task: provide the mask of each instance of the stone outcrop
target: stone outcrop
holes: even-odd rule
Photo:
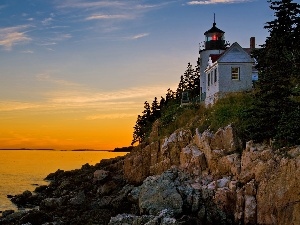
[[[165,173],[159,177],[155,176],[150,176],[144,180],[143,184],[139,187],[138,194],[139,192],[138,201],[139,206],[141,214],[146,214],[155,215],[161,211],[165,209],[171,210],[177,215],[182,213],[183,200],[181,196],[178,192],[174,182],[177,176],[173,173]]]
[[[174,166],[191,176],[191,187],[195,190],[201,190],[201,192],[210,191],[213,197],[213,201],[223,212],[233,216],[235,222],[241,221],[245,224],[300,224],[300,194],[299,189],[300,185],[298,177],[300,176],[300,147],[285,149],[274,150],[270,146],[248,142],[244,151],[232,125],[228,126],[213,133],[207,131],[200,133],[196,130],[194,137],[189,130],[178,130],[168,137],[160,141],[156,141],[137,152],[132,152],[129,157],[125,159],[125,166],[124,173],[128,181],[139,185],[148,176],[158,175]],[[136,170],[143,171],[143,175],[137,177],[135,172],[130,169],[130,166],[126,168],[126,160],[132,162],[141,161],[139,157],[143,157],[142,164],[137,163],[140,167]]]
[[[180,166],[180,155],[182,148],[186,147],[190,142],[192,138],[192,135],[190,131],[182,130],[180,129],[172,134],[171,136],[161,141],[157,141],[153,142],[145,147],[141,149],[137,149],[128,154],[124,161],[124,175],[127,180],[132,183],[139,184],[150,175],[157,175],[162,173],[167,170],[173,166]]]

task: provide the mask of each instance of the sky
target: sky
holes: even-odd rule
[[[238,42],[242,47],[249,47],[249,38],[255,36],[257,46],[263,44],[268,34],[264,27],[265,22],[273,20],[273,13],[266,0],[210,0],[200,1],[178,0],[60,0],[1,0],[0,5],[0,148],[44,148],[67,149],[98,149],[107,150],[130,145],[134,126],[138,115],[142,113],[145,101],[152,102],[155,97],[165,96],[168,88],[175,89],[189,62],[195,67],[198,56],[199,45],[203,44],[205,32],[212,27],[214,12],[216,16],[217,27],[224,31],[226,40],[230,43]]]

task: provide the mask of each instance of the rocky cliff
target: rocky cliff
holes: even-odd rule
[[[238,224],[300,224],[300,147],[286,148],[275,150],[269,146],[248,142],[243,150],[241,143],[237,137],[233,128],[229,126],[214,133],[207,131],[203,133],[196,132],[194,136],[187,130],[178,130],[164,140],[153,142],[149,145],[130,153],[124,160],[124,176],[131,184],[139,184],[146,178],[140,189],[145,190],[144,186],[149,186],[149,176],[159,184],[166,182],[163,186],[167,186],[173,189],[172,193],[179,192],[179,197],[178,204],[191,209],[198,214],[205,214],[206,221],[210,221],[209,214],[210,207],[206,208],[202,201],[211,200],[220,213],[224,213],[223,220]],[[174,168],[185,176],[185,182],[176,181],[170,182],[163,179],[161,174],[165,171],[170,170],[174,172]],[[179,207],[170,203],[167,208],[177,212]],[[190,190],[187,196],[179,190]],[[140,206],[143,209],[143,197],[141,193]],[[209,199],[205,198],[206,192],[210,195]],[[187,200],[187,205],[181,202]],[[198,202],[195,202],[199,194]],[[148,196],[151,200],[154,196]],[[176,186],[176,182],[181,184]],[[158,188],[158,184],[153,185]]]
[[[28,191],[11,199],[18,205],[24,207],[33,207],[38,206],[39,210],[32,210],[28,212],[17,212],[5,211],[0,219],[0,224],[49,224],[63,225],[68,224],[95,224],[124,225],[128,224],[139,225],[145,224],[152,225],[185,224],[190,225],[231,224],[292,225],[300,224],[300,146],[274,150],[270,146],[248,142],[244,149],[238,138],[233,127],[228,126],[214,133],[207,131],[201,133],[196,131],[194,135],[188,130],[179,129],[166,138],[158,141],[157,131],[152,133],[149,145],[136,147],[131,153],[117,159],[105,160],[94,166],[85,165],[79,170],[65,172],[60,170],[48,176],[51,181],[50,185],[37,188],[34,195]]]

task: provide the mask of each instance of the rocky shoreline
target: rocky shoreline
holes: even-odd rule
[[[157,141],[157,129],[153,129],[149,145],[137,147],[125,156],[112,159],[104,160],[94,166],[83,165],[81,169],[70,171],[59,170],[45,177],[51,181],[49,185],[37,187],[33,193],[26,191],[20,195],[12,196],[11,201],[21,208],[32,208],[28,211],[4,211],[0,220],[1,225],[25,224],[30,225],[71,225],[82,224],[119,225],[124,224],[143,225],[167,225],[172,224],[181,225],[240,224],[288,224],[300,224],[300,147],[285,148],[274,150],[270,146],[248,142],[244,149],[236,135],[233,127],[229,126],[212,133],[208,131],[201,133],[197,131],[194,135],[188,130],[179,129],[167,138]]]

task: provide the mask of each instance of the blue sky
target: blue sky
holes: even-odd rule
[[[71,148],[72,143],[93,148],[110,148],[114,145],[121,146],[130,144],[131,134],[137,115],[142,112],[144,100],[152,101],[154,97],[164,95],[168,88],[176,89],[180,76],[185,70],[189,61],[194,67],[197,61],[199,44],[204,40],[204,32],[212,27],[214,13],[216,13],[217,27],[225,31],[225,39],[231,43],[237,42],[243,47],[249,47],[249,38],[255,35],[257,45],[264,43],[267,33],[263,28],[265,22],[273,20],[273,14],[266,0],[220,0],[190,1],[182,0],[164,1],[130,0],[126,1],[78,0],[2,0],[0,4],[0,123],[4,124],[0,130],[0,143],[10,147],[29,145],[33,143],[45,143],[41,147],[58,146],[62,143]],[[98,134],[83,142],[79,140],[85,133],[74,135],[72,130],[84,127],[83,132],[89,131],[89,126],[95,126],[92,130]],[[119,142],[114,139],[114,131],[108,132],[112,128],[124,133]],[[64,138],[59,137],[61,133],[66,134]],[[44,134],[39,133],[42,126]],[[107,131],[105,136],[103,130]]]

